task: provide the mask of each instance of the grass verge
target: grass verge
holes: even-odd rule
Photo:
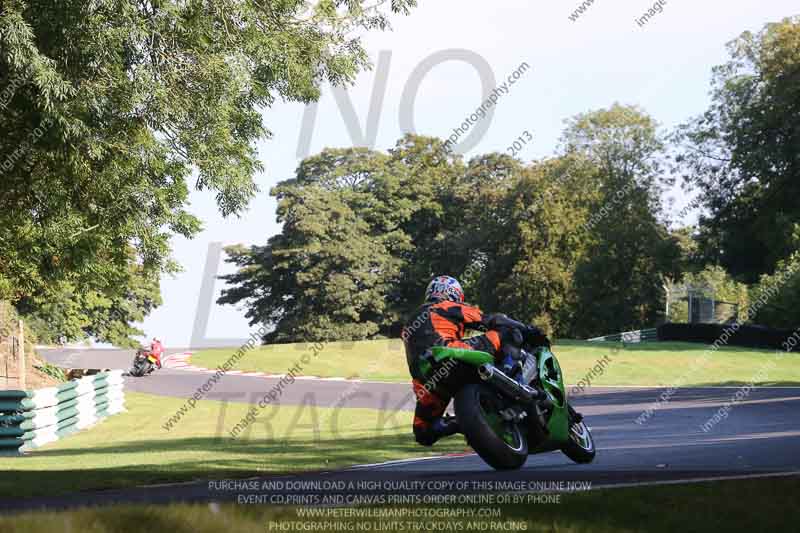
[[[607,355],[610,359],[600,375],[592,378],[592,385],[657,386],[669,386],[679,382],[685,386],[749,384],[755,375],[764,376],[757,384],[762,386],[777,385],[800,386],[800,357],[796,354],[777,354],[771,351],[732,347],[724,347],[714,353],[691,375],[685,376],[686,370],[702,360],[707,346],[690,343],[651,343],[628,345],[617,343],[592,343],[584,341],[559,341],[554,349],[569,384],[573,384],[588,376],[594,366]],[[303,374],[324,377],[342,377],[384,381],[405,382],[409,380],[404,351],[401,340],[377,340],[345,343],[327,343],[303,369]],[[304,354],[311,352],[311,345],[307,344],[265,345],[247,353],[234,368],[244,371],[257,371],[281,374],[293,367]],[[233,348],[205,350],[195,354],[192,359],[193,364],[213,369],[225,363],[235,352]],[[771,362],[776,364],[765,373],[759,371]]]
[[[800,491],[800,477],[774,479],[730,481],[670,486],[630,488],[560,495],[559,502],[490,506],[501,515],[490,518],[454,518],[443,514],[459,508],[415,508],[421,510],[431,509],[434,516],[399,518],[374,517],[370,518],[340,517],[308,519],[300,516],[297,508],[283,507],[220,505],[121,506],[60,512],[35,512],[0,518],[0,530],[18,533],[33,533],[45,531],[91,531],[96,533],[152,531],[169,531],[173,533],[216,533],[220,531],[254,532],[275,531],[543,531],[614,533],[643,531],[658,532],[704,532],[715,531],[738,532],[795,530],[800,514],[795,498]],[[397,511],[398,507],[370,508],[377,514],[382,510]]]
[[[39,495],[53,495],[82,490],[106,489],[198,479],[220,479],[252,476],[261,473],[324,469],[432,454],[417,445],[410,434],[412,413],[405,411],[388,412],[369,409],[343,409],[319,408],[309,405],[267,408],[249,431],[237,439],[227,438],[227,431],[244,416],[249,405],[232,403],[225,405],[216,401],[201,401],[169,432],[161,426],[185,400],[129,392],[126,396],[128,412],[111,417],[89,431],[79,433],[21,457],[0,457],[0,498],[22,498]],[[464,451],[463,439],[451,439],[436,447],[436,453]]]

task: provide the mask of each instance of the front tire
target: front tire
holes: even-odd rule
[[[498,470],[520,469],[527,459],[528,453],[527,439],[518,424],[505,422],[497,412],[502,408],[500,399],[492,389],[482,384],[468,384],[456,395],[454,407],[460,427],[468,443],[486,463]]]
[[[593,438],[589,429],[583,420],[576,422],[577,418],[577,414],[571,406],[568,406],[569,414],[569,440],[562,448],[563,453],[576,463],[583,464],[591,463],[594,459],[596,455],[596,450]]]

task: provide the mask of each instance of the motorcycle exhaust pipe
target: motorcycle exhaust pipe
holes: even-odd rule
[[[515,400],[527,403],[533,403],[540,399],[540,393],[532,388],[521,384],[511,378],[491,364],[487,363],[478,368],[479,377],[484,381],[494,386]]]

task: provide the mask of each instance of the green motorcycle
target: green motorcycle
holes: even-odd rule
[[[468,443],[486,463],[498,470],[520,469],[530,454],[559,450],[577,463],[589,463],[595,458],[596,450],[591,433],[580,415],[569,405],[561,369],[555,355],[546,347],[522,346],[520,359],[508,374],[494,365],[494,356],[484,352],[445,347],[432,347],[433,361],[444,364],[451,360],[476,367],[478,378],[475,383],[466,384],[455,396],[454,407],[459,426]]]

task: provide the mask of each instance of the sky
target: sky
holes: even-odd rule
[[[265,124],[274,136],[257,145],[265,170],[255,178],[261,191],[242,216],[225,219],[219,214],[212,194],[195,192],[191,197],[191,211],[204,221],[204,230],[192,240],[173,238],[173,256],[184,267],[182,273],[162,278],[163,303],[140,326],[147,337],[157,336],[169,347],[189,346],[198,308],[210,244],[262,244],[281,229],[275,218],[276,203],[268,191],[278,182],[292,177],[301,158],[329,147],[350,147],[370,139],[363,134],[375,91],[383,95],[382,105],[372,108],[373,121],[378,117],[374,149],[387,150],[412,126],[415,133],[446,138],[483,103],[487,80],[500,85],[523,64],[530,66],[498,99],[493,111],[472,128],[485,130],[464,157],[496,151],[502,152],[527,131],[534,139],[523,147],[519,157],[525,162],[554,154],[566,119],[580,113],[618,103],[639,105],[668,130],[708,108],[712,67],[727,61],[726,44],[744,31],[759,31],[764,24],[800,13],[796,0],[702,0],[661,0],[661,11],[641,26],[637,21],[657,2],[648,0],[596,0],[573,22],[570,17],[582,3],[578,0],[523,1],[421,0],[409,16],[392,16],[392,31],[365,34],[362,41],[376,68],[361,74],[345,94],[352,103],[361,133],[352,138],[330,86],[324,86],[313,125],[303,117],[308,110],[301,103],[277,102],[263,113]],[[213,305],[199,316],[209,318],[202,338],[228,339],[223,344],[234,345],[252,332],[241,308]],[[691,198],[678,188],[669,193],[677,213]],[[435,63],[422,78],[412,79],[427,63]],[[220,262],[217,275],[233,272],[231,266]],[[216,280],[213,299],[218,297],[225,284]],[[309,151],[305,154],[300,139],[310,137]]]

